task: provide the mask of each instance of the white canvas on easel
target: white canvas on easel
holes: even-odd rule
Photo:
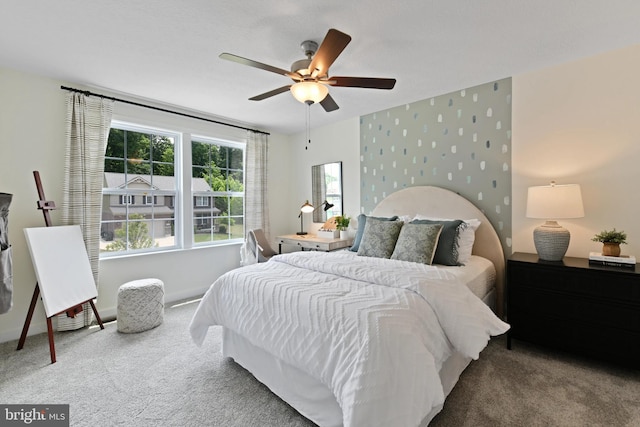
[[[80,227],[79,225],[66,226],[26,228],[24,230],[41,294],[47,318],[51,317],[97,297],[97,290]]]

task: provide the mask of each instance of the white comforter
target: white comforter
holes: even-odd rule
[[[201,346],[210,325],[222,325],[246,337],[250,342],[318,379],[332,390],[343,412],[344,426],[416,426],[435,407],[443,404],[444,395],[438,372],[454,349],[476,360],[492,335],[504,333],[509,327],[463,285],[458,282],[450,270],[413,263],[377,258],[359,257],[348,251],[331,253],[299,252],[274,257],[271,261],[233,270],[216,280],[205,295],[191,322],[190,333],[195,343]]]

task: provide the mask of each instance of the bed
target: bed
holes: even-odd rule
[[[364,249],[370,249],[373,233],[374,228],[408,230],[427,233],[421,241],[431,240],[442,249],[445,239],[442,224],[454,220],[475,221],[471,252],[464,260],[464,265],[445,265],[407,260],[393,251],[394,259],[346,250],[327,253],[298,252],[276,256],[266,263],[251,265],[228,272],[214,282],[199,304],[189,328],[194,343],[201,345],[210,326],[223,326],[223,355],[233,359],[304,416],[321,426],[425,426],[442,409],[445,399],[470,361],[476,359],[491,337],[506,332],[509,326],[501,320],[504,279],[504,254],[497,234],[484,214],[471,203],[455,193],[438,187],[420,186],[400,190],[386,197],[366,219],[367,226],[359,231]],[[406,224],[417,219],[419,224],[410,229]],[[434,256],[435,248],[427,250],[428,256]],[[396,235],[395,246],[400,246],[400,236]]]

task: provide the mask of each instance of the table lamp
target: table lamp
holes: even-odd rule
[[[313,205],[310,204],[308,200],[306,200],[306,202],[301,206],[300,211],[299,217],[301,222],[301,228],[300,232],[295,233],[298,235],[304,235],[308,234],[304,231],[303,224],[303,213],[309,213],[314,211]]]
[[[541,218],[547,221],[543,224],[535,228],[533,234],[534,242],[538,256],[541,260],[552,261],[561,261],[569,247],[570,235],[568,230],[558,224],[557,219],[568,218],[576,218],[585,217],[580,188],[577,184],[558,185],[553,181],[547,186],[537,186],[528,188],[526,215],[529,218]]]

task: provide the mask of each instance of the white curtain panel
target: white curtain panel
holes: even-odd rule
[[[104,175],[104,161],[114,102],[100,97],[92,97],[76,92],[70,92],[67,97],[66,142],[64,191],[61,218],[62,225],[80,225],[82,230],[96,286],[99,282],[99,253],[102,200],[102,190]],[[89,304],[85,304],[83,312],[74,318],[70,318],[65,315],[58,316],[58,330],[73,330],[89,325],[92,320],[92,310]]]
[[[267,135],[248,130],[247,133],[247,140],[245,170],[245,234],[248,230],[261,228],[269,240],[269,221],[267,173],[268,144]],[[246,239],[241,251],[241,261],[244,266],[246,257]]]

